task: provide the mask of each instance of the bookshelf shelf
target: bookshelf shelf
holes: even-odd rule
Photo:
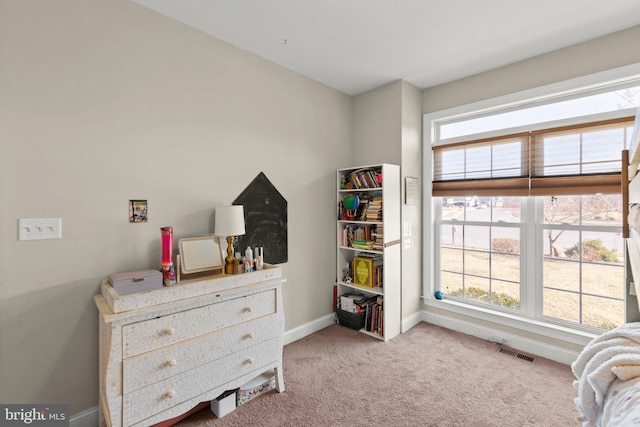
[[[341,193],[347,193],[356,191],[359,192],[373,192],[380,191],[380,188],[359,188],[355,189],[351,188],[353,189],[338,189],[338,192]]]
[[[337,264],[336,268],[337,286],[336,311],[346,308],[350,316],[358,314],[365,316],[365,325],[360,331],[375,338],[386,341],[399,334],[401,325],[400,256],[400,173],[398,165],[386,164],[337,169],[337,250]],[[339,311],[338,319],[345,318],[344,311]]]
[[[383,221],[366,221],[346,220],[340,220],[337,222],[345,224],[347,223],[350,224],[367,225],[370,225],[383,224]]]
[[[340,282],[339,283],[340,285],[346,288],[350,288],[359,291],[357,292],[362,292],[369,293],[377,295],[384,295],[384,292],[382,287],[370,287],[360,286],[352,283]]]
[[[383,251],[375,250],[360,249],[351,247],[344,246],[340,246],[337,248],[344,250],[352,251],[357,252],[361,252],[373,254],[383,254]]]

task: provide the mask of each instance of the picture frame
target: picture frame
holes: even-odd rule
[[[406,176],[405,179],[405,205],[420,205],[420,194],[419,181],[417,177]]]
[[[179,254],[178,257],[178,266],[180,274],[184,277],[200,273],[211,273],[216,272],[220,273],[224,267],[222,250],[217,236],[206,236],[202,237],[184,238],[179,240],[178,245]]]
[[[148,222],[148,204],[147,200],[129,200],[129,223],[139,223]]]

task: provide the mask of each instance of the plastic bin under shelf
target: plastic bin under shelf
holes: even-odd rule
[[[365,313],[352,313],[338,308],[337,313],[338,319],[338,323],[341,325],[355,330],[359,330],[363,328],[365,323]]]

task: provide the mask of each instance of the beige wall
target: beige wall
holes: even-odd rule
[[[352,158],[356,159],[357,164],[345,164],[344,167],[384,163],[388,163],[400,165],[402,160],[401,149],[402,105],[402,81],[396,81],[384,86],[353,97],[353,123]]]
[[[493,70],[449,83],[423,90],[422,95],[422,113],[436,112],[445,109],[538,87],[635,63],[640,62],[640,25],[630,29],[525,60]]]
[[[350,97],[125,0],[0,0],[0,207],[0,403],[70,403],[72,414],[97,406],[97,312],[92,301],[101,280],[111,273],[159,267],[159,227],[173,225],[177,238],[209,234],[214,207],[231,203],[262,170],[288,201],[289,262],[283,265],[286,326],[288,330],[331,313],[331,294],[335,276],[334,227],[335,169],[352,163],[350,146],[352,113]],[[17,219],[61,216],[63,240],[17,241]],[[150,220],[147,224],[128,224],[127,201],[136,198],[148,199]]]
[[[402,159],[402,242],[402,318],[406,320],[420,311],[422,306],[420,297],[422,293],[422,205],[405,204],[404,199],[406,183],[404,177],[417,177],[421,188],[424,182],[422,174],[422,132],[421,93],[418,88],[406,82],[402,82],[402,127],[401,131],[402,145],[401,153]]]
[[[399,80],[357,96],[353,100],[354,109],[353,130],[353,157],[359,166],[387,162],[401,165],[402,253],[402,320],[419,312],[421,308],[421,249],[422,245],[421,226],[421,205],[405,205],[404,198],[405,176],[421,177],[422,140],[421,129],[422,117],[420,104],[421,94],[420,90],[407,82]]]

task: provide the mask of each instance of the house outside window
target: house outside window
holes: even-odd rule
[[[462,117],[446,118],[434,124],[432,144],[433,199],[433,269],[434,289],[442,291],[447,299],[494,311],[587,331],[610,330],[625,322],[625,248],[622,236],[622,201],[620,193],[621,151],[628,148],[633,128],[633,116],[640,100],[640,83],[636,78],[615,86],[607,85],[534,102],[516,107],[466,114]]]

